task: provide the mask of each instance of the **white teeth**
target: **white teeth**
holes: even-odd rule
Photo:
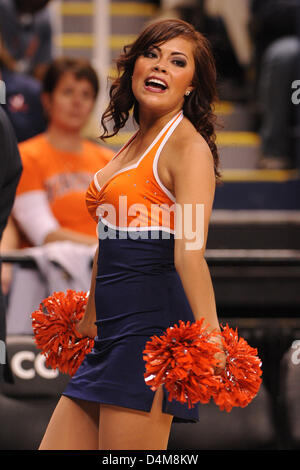
[[[146,81],[149,83],[155,83],[161,85],[165,88],[166,88],[166,84],[160,80],[158,79],[151,78],[151,79]]]

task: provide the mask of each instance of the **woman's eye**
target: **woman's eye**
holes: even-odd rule
[[[154,51],[147,51],[143,53],[144,57],[151,58],[157,57],[156,56],[156,55]]]
[[[90,100],[91,99],[91,95],[89,93],[86,93],[82,94],[82,99],[85,100]]]
[[[82,97],[85,99],[89,99],[93,98],[93,93],[90,91],[86,91],[82,92]]]
[[[186,66],[186,62],[184,60],[176,59],[173,61],[174,64],[180,67],[184,67]]]
[[[73,92],[74,91],[70,88],[66,88],[63,90],[63,94],[67,95],[71,95]]]

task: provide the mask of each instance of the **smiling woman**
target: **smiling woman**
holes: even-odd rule
[[[192,76],[194,73],[194,63],[192,50],[192,44],[179,37],[172,40],[168,41],[168,45],[164,44],[161,47],[155,46],[150,50],[143,54],[144,59],[151,59],[159,62],[168,61],[174,66],[174,70],[176,71],[176,67],[186,68],[189,64],[193,65],[192,70]],[[154,92],[157,91],[164,92],[170,87],[166,78],[159,78],[154,75],[155,71],[153,74],[146,78],[144,82],[146,90]],[[188,55],[180,51],[186,49],[190,49],[190,50]],[[135,69],[136,70],[138,65],[141,60],[139,59],[136,64]],[[190,93],[191,90],[186,89],[185,94]],[[165,68],[161,70],[165,75]],[[157,65],[155,70],[158,70]],[[186,44],[182,43],[183,40]],[[189,77],[191,82],[191,77]],[[182,74],[180,74],[181,78]]]
[[[189,24],[179,20],[166,20],[149,25],[133,44],[127,47],[117,62],[120,75],[111,86],[109,106],[102,117],[104,139],[116,134],[125,124],[132,109],[138,129],[130,139],[102,169],[96,172],[87,192],[86,199],[89,212],[98,224],[99,248],[95,256],[88,304],[83,318],[77,326],[80,334],[94,337],[94,346],[70,381],[54,412],[41,445],[40,449],[166,449],[172,421],[185,423],[199,421],[198,406],[189,409],[188,404],[170,398],[164,384],[154,392],[145,382],[143,352],[147,341],[154,335],[160,336],[179,320],[193,322],[201,318],[213,329],[219,330],[213,289],[204,254],[216,182],[219,177],[217,148],[215,144],[213,102],[216,98],[216,72],[208,41]],[[190,249],[190,233],[198,235],[195,224],[199,207],[205,209],[201,213],[203,241]],[[182,230],[178,208],[191,207],[188,230]],[[137,225],[132,208],[143,207]],[[124,198],[128,212],[120,222]],[[109,133],[106,125],[113,121],[113,131]],[[220,351],[220,369],[224,364],[224,355]],[[149,215],[153,206],[158,210],[155,216]]]
[[[176,39],[169,53],[169,65],[173,64],[172,71],[176,70],[176,67],[185,69],[194,66],[194,73],[192,79],[192,86],[181,92],[181,105],[185,116],[191,121],[195,128],[205,139],[212,153],[214,160],[214,167],[217,183],[221,183],[221,175],[219,169],[219,156],[215,142],[216,138],[215,131],[216,117],[214,113],[214,103],[218,100],[216,85],[217,74],[214,59],[209,41],[185,21],[163,20],[149,25],[140,35],[134,43],[124,47],[124,51],[116,61],[118,76],[112,84],[110,91],[110,102],[102,117],[102,123],[104,130],[101,138],[106,139],[115,135],[125,126],[132,108],[135,121],[139,124],[139,112],[140,104],[134,93],[134,82],[132,82],[134,71],[139,59],[145,58],[153,64],[152,74],[165,82],[166,78],[164,69],[157,77],[157,67],[162,56],[162,50],[166,53],[167,42]],[[106,123],[113,121],[113,131],[109,132]],[[179,82],[183,79],[181,73]],[[159,101],[159,107],[163,103]],[[170,71],[168,67],[168,75]]]
[[[192,83],[195,70],[193,51],[193,44],[188,40],[183,37],[176,37],[161,45],[153,47],[137,58],[135,65],[132,78],[132,89],[136,99],[139,103],[140,113],[145,106],[154,113],[159,107],[159,112],[168,112],[176,106],[178,111],[182,108],[184,96],[193,89]],[[157,97],[157,93],[164,96]]]

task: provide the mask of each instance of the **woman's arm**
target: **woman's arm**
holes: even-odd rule
[[[27,238],[33,246],[40,246],[46,243],[58,241],[70,241],[87,245],[92,245],[97,243],[96,230],[95,231],[95,237],[83,234],[60,226],[51,209],[48,199],[46,191],[42,190],[31,190],[16,196],[13,210],[13,214],[22,230]]]
[[[43,244],[58,241],[64,241],[66,240],[71,241],[75,243],[79,243],[87,245],[95,245],[97,242],[96,234],[95,237],[94,237],[76,232],[72,230],[63,228],[61,228],[61,227],[49,233],[48,233],[44,239]]]
[[[209,222],[211,214],[215,190],[215,180],[213,158],[208,147],[204,144],[197,143],[186,148],[177,160],[172,172],[177,209],[176,207],[176,230],[174,259],[176,268],[180,276],[190,304],[196,319],[204,317],[211,327],[219,327],[217,317],[215,301],[212,283],[208,267],[204,256],[207,238]]]
[[[99,247],[97,247],[93,262],[93,266],[92,271],[90,288],[88,300],[84,316],[78,324],[76,328],[83,336],[87,336],[93,338],[97,335],[97,328],[95,324],[96,319],[95,298],[95,285],[97,273],[97,267]]]
[[[20,234],[16,225],[11,215],[10,215],[8,219],[7,224],[3,232],[0,246],[2,254],[7,254],[11,251],[14,251],[20,248]],[[2,291],[4,295],[8,294],[12,283],[13,275],[13,265],[10,263],[2,262],[1,271],[1,281]]]
[[[208,232],[208,228],[215,194],[215,178],[213,157],[206,143],[195,143],[187,146],[177,158],[172,169],[172,173],[176,203],[176,228],[174,260],[176,269],[181,279],[188,300],[196,320],[204,318],[208,328],[220,331],[213,286],[208,266],[204,256]],[[220,358],[222,367],[226,363],[223,354]]]
[[[1,252],[6,252],[19,249],[20,247],[20,234],[14,220],[12,216],[10,215],[7,222],[5,229],[4,229],[0,245],[1,247]]]

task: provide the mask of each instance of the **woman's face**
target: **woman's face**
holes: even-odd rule
[[[68,131],[79,131],[83,128],[87,121],[93,108],[95,101],[95,95],[94,90],[90,82],[85,79],[77,79],[75,75],[70,72],[66,72],[59,80],[55,89],[51,94],[45,94],[43,97],[43,102],[49,117],[50,123]]]
[[[139,103],[140,109],[164,112],[169,112],[183,107],[185,93],[193,89],[191,84],[193,79],[195,68],[193,49],[193,43],[182,36],[178,36],[158,46],[152,46],[142,55],[138,57],[135,63],[132,79],[132,89],[136,99]]]

